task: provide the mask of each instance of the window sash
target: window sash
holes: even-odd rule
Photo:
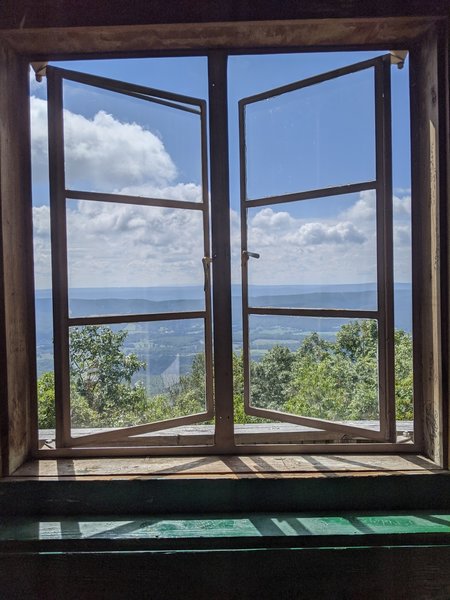
[[[206,113],[206,101],[198,99],[99,77],[47,66],[49,143],[50,195],[54,340],[56,437],[56,447],[74,446],[96,443],[100,444],[126,439],[132,436],[208,420],[214,416],[212,373],[210,256]],[[68,263],[66,209],[67,199],[120,203],[171,208],[182,210],[200,210],[203,216],[204,288],[205,310],[199,311],[150,314],[131,314],[70,318],[69,313]],[[119,428],[109,431],[73,437],[71,431],[70,404],[70,379],[69,328],[75,326],[176,320],[203,318],[205,339],[205,381],[206,411],[151,423]],[[63,80],[70,80],[193,113],[199,115],[201,127],[202,201],[197,203],[155,198],[135,197],[65,189],[64,144]]]
[[[249,415],[354,435],[359,435],[372,440],[396,442],[394,358],[393,259],[392,204],[392,167],[391,130],[390,55],[386,55],[277,88],[242,99],[239,103],[241,216],[242,300],[244,393],[245,412]],[[249,252],[247,236],[247,214],[249,208],[282,203],[287,203],[351,193],[370,189],[376,190],[377,285],[377,310],[371,311],[352,310],[294,309],[265,308],[253,307],[249,305],[248,272]],[[374,69],[376,169],[376,181],[355,182],[345,185],[248,200],[247,184],[246,109],[249,105],[291,92],[309,87],[367,69]],[[378,379],[380,418],[380,431],[375,431],[361,427],[322,419],[290,414],[266,408],[251,406],[249,316],[253,314],[354,318],[374,318],[378,325]]]

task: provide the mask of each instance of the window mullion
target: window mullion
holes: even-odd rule
[[[215,441],[217,451],[229,451],[234,448],[233,399],[232,341],[230,224],[229,172],[228,125],[227,73],[227,53],[219,51],[208,54],[209,102],[210,170],[211,186],[211,228],[213,259],[213,302],[214,362],[215,412]]]

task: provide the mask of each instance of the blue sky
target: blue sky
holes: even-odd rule
[[[66,129],[66,167],[69,187],[108,192],[159,196],[196,201],[200,199],[199,123],[197,116],[156,106],[145,102],[71,83],[65,87]],[[253,197],[354,182],[374,178],[372,79],[367,71],[348,78],[251,106],[248,113],[249,196]],[[195,211],[169,211],[162,209],[71,202],[68,207],[70,276],[73,287],[105,287],[201,284],[202,274],[199,264],[203,251]],[[267,283],[267,272],[274,273],[273,283],[366,283],[375,281],[374,193],[366,192],[357,195],[255,209],[249,215],[249,238],[263,259],[253,272],[254,283]],[[244,97],[382,54],[383,53],[349,53],[234,56],[229,58],[229,117],[231,213],[234,281],[239,281],[239,181],[237,101]],[[208,94],[206,58],[200,57],[65,62],[58,66],[206,99]],[[395,244],[396,273],[398,281],[410,281],[410,177],[408,69],[391,68],[392,82]],[[33,162],[37,287],[49,287],[48,198],[44,83],[32,83]],[[148,278],[149,264],[153,274]]]

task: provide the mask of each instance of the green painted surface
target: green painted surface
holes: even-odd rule
[[[318,515],[291,513],[232,515],[211,515],[203,519],[196,516],[150,517],[140,516],[109,518],[105,517],[17,518],[13,517],[0,521],[0,542],[8,541],[90,539],[159,539],[277,537],[344,536],[408,534],[450,534],[450,513],[417,511],[413,513],[378,514],[358,513],[342,513],[338,515]]]

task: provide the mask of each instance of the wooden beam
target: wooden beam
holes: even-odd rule
[[[314,46],[328,48],[343,46],[367,45],[387,48],[393,46],[398,49],[407,48],[419,37],[425,34],[439,17],[418,17],[329,19],[276,21],[272,20],[252,22],[180,23],[113,26],[92,26],[92,22],[84,27],[22,28],[1,31],[0,37],[17,52],[38,59],[46,60],[51,58],[81,56],[89,53],[123,55],[128,53],[169,52],[188,50],[193,52],[208,49],[250,49],[277,48],[281,47],[294,49]]]
[[[444,0],[408,0],[383,0],[376,2],[361,2],[361,0],[347,0],[341,3],[334,0],[316,0],[308,2],[299,2],[295,0],[257,0],[211,0],[207,2],[199,2],[195,0],[176,0],[176,11],[173,3],[162,0],[131,0],[125,4],[120,0],[108,0],[101,2],[93,2],[89,0],[79,0],[75,3],[61,0],[46,0],[38,3],[32,0],[3,0],[0,15],[0,27],[11,29],[75,26],[84,27],[89,25],[102,26],[115,26],[145,23],[198,23],[251,20],[260,21],[271,19],[283,20],[288,19],[303,19],[346,18],[353,19],[360,16],[384,18],[406,15],[448,14],[448,2]]]
[[[447,545],[415,546],[348,547],[298,548],[287,542],[284,548],[171,551],[167,552],[140,551],[37,553],[1,553],[0,585],[4,599],[35,598],[77,600],[81,598],[99,598],[137,600],[144,598],[159,600],[183,598],[187,600],[230,599],[245,599],[272,600],[276,598],[363,598],[367,600],[411,598],[415,600],[442,600],[450,597],[450,578],[448,566],[450,559],[450,549]]]
[[[6,370],[1,373],[2,378],[5,372],[8,376],[2,383],[1,401],[3,473],[7,474],[19,466],[30,454],[31,438],[31,421],[33,417],[32,401],[35,393],[35,347],[32,230],[28,87],[28,67],[22,59],[0,44],[0,198],[3,284],[2,313],[2,349]]]
[[[13,477],[1,482],[0,513],[4,519],[9,516],[72,515],[171,514],[280,511],[287,512],[365,511],[428,510],[431,503],[434,510],[450,510],[450,474],[446,471],[430,471],[417,465],[417,470],[401,472],[395,471],[325,471],[314,473],[267,473],[257,464],[253,471],[222,474],[187,474],[186,465],[180,465],[177,473],[157,476],[127,475],[127,471],[114,477],[110,475],[81,476],[61,474],[55,477],[37,479]],[[191,457],[191,464],[208,465],[208,457]]]
[[[443,466],[446,445],[443,425],[441,317],[440,244],[444,232],[440,231],[440,207],[446,200],[440,197],[439,183],[440,157],[439,139],[438,82],[437,62],[438,58],[437,37],[435,31],[411,52],[411,95],[412,217],[413,305],[413,337],[415,346],[414,371],[415,420],[418,426],[415,439],[422,437],[424,450],[427,456]]]

